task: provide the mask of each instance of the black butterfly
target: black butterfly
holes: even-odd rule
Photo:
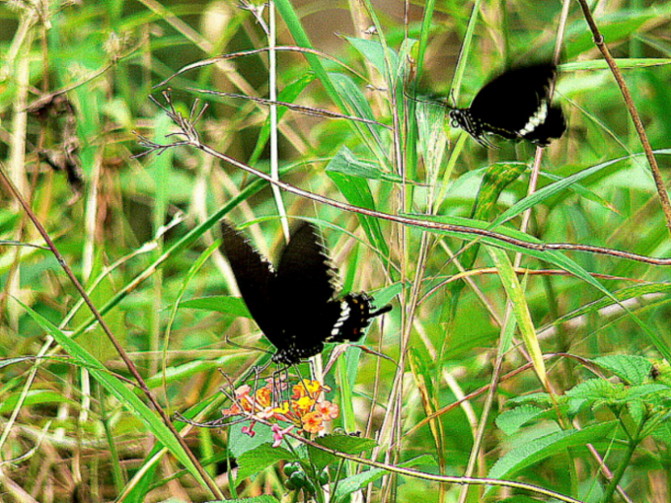
[[[559,138],[565,132],[566,124],[561,107],[551,105],[549,97],[549,90],[557,71],[556,65],[549,63],[541,63],[527,66],[519,66],[508,70],[485,85],[476,95],[469,108],[458,108],[450,111],[451,127],[461,127],[483,146],[493,146],[485,135],[494,134],[509,139],[517,140],[524,139],[540,146],[547,146],[552,138]]]
[[[303,223],[293,230],[290,241],[281,253],[277,269],[254,249],[245,238],[226,222],[222,222],[222,251],[229,261],[243,299],[250,313],[264,334],[277,349],[272,359],[279,364],[291,365],[322,352],[325,342],[359,341],[372,318],[392,310],[390,305],[373,311],[372,298],[365,293],[350,293],[338,299],[336,293],[336,271],[330,262],[320,235],[315,227],[308,223]]]

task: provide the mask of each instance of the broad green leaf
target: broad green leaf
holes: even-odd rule
[[[302,76],[295,81],[285,85],[278,95],[277,100],[282,102],[293,103],[300,94],[310,83],[314,81],[315,76],[312,72]],[[254,150],[250,156],[248,164],[254,166],[263,153],[264,149],[267,144],[270,134],[270,117],[269,115],[259,132]],[[289,108],[283,106],[277,108],[277,119],[278,123],[287,112]]]
[[[372,468],[368,470],[350,477],[345,478],[339,481],[334,497],[334,502],[342,502],[350,494],[365,487],[379,478],[387,472],[379,468]],[[422,464],[434,464],[434,459],[428,455],[422,455],[401,464],[399,465],[403,467],[410,467]]]
[[[651,284],[636,285],[618,290],[612,293],[612,297],[621,302],[633,298],[640,297],[644,295],[660,293],[667,294],[671,291],[671,283],[655,283]],[[571,320],[589,313],[593,313],[609,306],[617,304],[611,297],[606,297],[581,307],[563,316],[556,319],[552,325],[559,325]]]
[[[649,360],[643,357],[635,355],[606,355],[608,356],[598,357],[590,360],[600,367],[610,371],[628,384],[642,384],[650,375],[652,364]]]
[[[276,498],[270,495],[261,495],[256,497],[237,499],[215,500],[208,500],[208,503],[280,503]]]
[[[233,456],[238,458],[246,453],[255,449],[264,444],[271,444],[273,441],[271,428],[264,424],[256,423],[253,429],[256,435],[252,436],[242,432],[242,427],[249,424],[248,421],[233,425],[230,429],[230,435],[229,448]]]
[[[615,44],[624,39],[628,39],[648,21],[663,15],[669,15],[668,5],[663,10],[657,6],[653,8],[643,9],[629,9],[618,12],[600,16],[596,20],[602,35],[609,45]],[[566,37],[570,42],[566,44],[566,60],[573,60],[580,54],[595,47],[592,32],[585,28],[585,21],[581,18],[568,26]],[[665,4],[661,2],[660,6]]]
[[[509,300],[512,304],[516,320],[525,346],[530,356],[535,370],[542,384],[546,386],[547,378],[545,364],[535,328],[533,324],[524,292],[517,278],[517,276],[506,253],[498,248],[491,247],[488,250],[495,263],[503,285]]]
[[[247,478],[258,473],[268,467],[273,465],[278,462],[284,460],[296,460],[296,456],[289,451],[281,447],[272,447],[269,443],[265,443],[253,449],[246,452],[237,458],[238,466],[238,472],[236,480],[236,485],[238,485]]]
[[[363,146],[365,146],[375,157],[379,165],[384,166],[391,165],[390,159],[392,157],[389,151],[389,133],[384,127],[373,124],[351,121],[351,127],[357,132],[357,136]],[[369,102],[363,94],[359,85],[355,84],[353,80],[348,76],[337,73],[329,74],[335,87],[342,97],[343,102],[346,103],[349,109],[348,113],[363,118],[371,120],[375,120],[374,115]]]
[[[381,170],[379,165],[373,162],[360,160],[352,151],[344,145],[337,153],[329,163],[326,168],[327,172],[334,172],[355,177],[371,179],[382,179],[398,183],[402,182],[402,178],[394,174],[388,174]]]
[[[27,406],[34,405],[51,403],[56,404],[68,404],[71,406],[77,406],[77,402],[66,397],[62,394],[46,390],[29,390],[24,397],[19,396],[19,394],[5,395],[4,394],[2,402],[0,402],[0,413],[7,413],[11,411],[21,399],[23,406]]]
[[[341,192],[350,203],[359,206],[371,209],[375,209],[375,202],[367,182],[365,179],[352,177],[331,171],[327,173]],[[384,236],[381,229],[379,220],[375,218],[362,215],[358,215],[359,221],[367,235],[369,240],[381,253],[384,257],[388,256],[388,247]]]
[[[581,171],[544,187],[538,190],[529,196],[522,199],[502,213],[492,224],[490,228],[493,229],[499,225],[513,218],[543,201],[551,197],[583,179],[621,161],[628,160],[634,157],[644,155],[642,154],[637,154],[633,156],[626,156],[604,162]]]
[[[363,57],[373,64],[373,65],[383,77],[388,78],[388,73],[385,60],[384,48],[380,42],[376,40],[371,40],[352,37],[344,37],[349,43],[360,52]],[[399,64],[398,55],[393,51],[389,49],[388,54],[391,61],[392,68],[397,68]]]
[[[546,436],[529,441],[527,440],[521,445],[512,449],[497,461],[489,472],[488,477],[499,479],[509,478],[524,469],[554,455],[563,454],[566,449],[574,447],[583,447],[588,443],[592,443],[608,439],[609,434],[619,425],[618,421],[610,421],[588,426],[580,430],[573,429],[564,431],[554,432]]]
[[[219,312],[238,317],[252,318],[242,298],[222,295],[216,296],[211,296],[188,299],[180,302],[179,307],[186,308],[199,309]]]
[[[518,431],[520,427],[540,417],[545,414],[546,410],[530,405],[522,405],[506,411],[498,415],[495,421],[497,426],[507,435],[511,435]]]
[[[607,380],[598,378],[593,378],[580,383],[575,386],[566,392],[566,395],[575,399],[584,399],[590,401],[608,401],[622,398],[625,392],[625,386],[620,383],[613,383]]]

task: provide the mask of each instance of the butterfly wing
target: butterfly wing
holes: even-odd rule
[[[264,334],[278,349],[282,349],[282,326],[275,309],[276,303],[271,289],[277,275],[271,265],[245,238],[226,222],[222,222],[221,226],[223,242],[220,249],[227,259],[232,269],[239,289],[243,299],[250,313]]]
[[[328,339],[334,326],[341,315],[341,304],[334,300],[337,289],[337,272],[331,263],[318,230],[310,223],[303,223],[292,232],[290,241],[284,250],[278,264],[275,286],[278,303],[282,307],[284,319],[291,333],[292,343],[303,353],[303,357],[311,356],[321,351],[324,341]]]
[[[556,66],[550,63],[544,63],[513,68],[496,77],[482,88],[475,97],[469,109],[472,117],[481,123],[485,132],[491,132],[510,139],[522,137],[540,143],[547,143],[547,138],[539,134],[539,130],[558,136],[564,131],[565,125],[560,107],[551,107],[548,94],[550,86],[556,75]],[[552,122],[551,127],[543,129],[548,119]]]

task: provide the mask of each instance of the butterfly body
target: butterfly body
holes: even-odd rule
[[[389,311],[390,305],[373,312],[371,298],[365,293],[350,293],[338,299],[336,272],[330,261],[318,231],[311,224],[303,223],[291,233],[291,239],[282,252],[276,269],[250,245],[248,241],[227,223],[222,223],[223,242],[221,248],[230,263],[243,299],[250,313],[264,334],[277,349],[272,361],[286,365],[291,365],[322,352],[325,342],[342,342],[359,340],[372,318]]]
[[[513,140],[526,140],[545,147],[552,138],[560,138],[567,127],[561,108],[551,103],[549,93],[557,71],[556,66],[547,62],[534,65],[515,67],[505,72],[486,84],[477,94],[468,108],[458,108],[450,111],[451,125],[465,130],[480,143],[486,146],[490,146],[487,135],[492,134]]]

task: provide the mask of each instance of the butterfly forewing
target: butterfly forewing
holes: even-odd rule
[[[341,315],[341,306],[339,301],[334,300],[337,290],[337,272],[331,263],[319,231],[309,223],[303,223],[292,233],[290,241],[283,253],[278,264],[276,286],[283,294],[281,303],[284,307],[288,324],[304,346],[323,346],[323,342],[328,338]]]
[[[229,262],[242,297],[250,313],[266,337],[277,347],[282,338],[282,327],[279,323],[272,291],[272,286],[276,278],[276,274],[271,264],[252,247],[247,240],[227,223],[222,222],[221,226],[223,242],[220,249]]]
[[[290,240],[280,258],[277,269],[277,282],[278,294],[282,292],[285,302],[294,304],[298,308],[301,303],[300,309],[324,305],[335,297],[337,286],[337,272],[332,265],[319,233],[315,227],[308,223],[303,223],[292,232]]]
[[[548,64],[514,68],[497,77],[483,87],[474,99],[470,107],[471,113],[493,129],[499,130],[514,137],[516,132],[523,128],[541,105],[541,101],[547,99],[549,87],[554,77],[556,71],[555,66]]]
[[[480,142],[487,133],[495,134],[510,139],[525,139],[544,146],[549,143],[550,138],[559,138],[567,127],[560,107],[550,105],[549,91],[556,74],[556,66],[550,63],[543,63],[526,66],[522,66],[510,69],[489,82],[478,92],[469,108],[456,110],[452,116],[456,124],[463,127]]]

